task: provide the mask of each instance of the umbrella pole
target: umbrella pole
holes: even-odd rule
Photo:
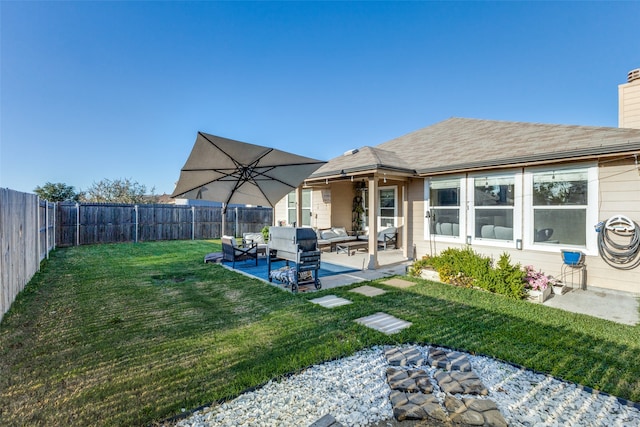
[[[222,211],[221,226],[221,237],[226,235],[225,232],[225,226],[226,208],[226,203],[222,203],[222,208],[221,213]]]

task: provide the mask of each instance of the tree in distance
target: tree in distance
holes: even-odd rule
[[[56,183],[46,182],[42,187],[38,186],[33,190],[40,198],[51,202],[74,201],[79,201],[83,193],[79,192],[76,192],[73,186],[62,183]]]
[[[151,196],[146,195],[146,186],[139,183],[129,178],[111,180],[105,179],[94,183],[82,194],[81,201],[86,202],[111,203],[127,203],[131,204],[142,203],[155,203],[157,198],[154,194],[155,188],[151,188]]]

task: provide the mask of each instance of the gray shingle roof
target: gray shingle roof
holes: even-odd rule
[[[539,163],[592,157],[619,153],[640,152],[640,130],[618,128],[495,121],[463,118],[452,118],[381,144],[370,150],[377,155],[381,166],[406,170],[414,169],[418,174],[438,173],[515,165]],[[367,161],[357,162],[347,156],[343,156],[331,160],[311,176],[328,175],[349,167],[353,171]]]
[[[358,149],[357,153],[351,154],[347,154],[334,158],[317,170],[311,177],[315,178],[333,175],[336,175],[343,171],[347,174],[354,172],[378,169],[390,170],[412,174],[416,171],[400,156],[395,152],[374,147],[365,146]]]

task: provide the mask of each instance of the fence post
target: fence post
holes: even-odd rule
[[[192,218],[192,240],[195,240],[195,206],[191,206]]]
[[[52,249],[55,249],[57,244],[57,208],[58,204],[54,202],[53,205],[53,242]]]
[[[138,243],[138,205],[136,205],[138,204],[134,205],[135,217],[135,226],[134,243]]]
[[[37,261],[38,259],[37,267],[37,271],[40,271],[40,264],[41,258],[40,260],[41,250],[41,231],[40,208],[40,198],[41,197],[37,196],[36,208],[37,226],[37,230],[36,234],[37,240]]]
[[[47,200],[45,203],[45,224],[46,228],[45,233],[45,243],[46,259],[49,259],[49,203]]]
[[[76,211],[77,209],[76,216],[76,246],[79,246],[80,236],[80,205],[77,201],[76,204]]]

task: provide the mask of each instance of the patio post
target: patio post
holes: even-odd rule
[[[368,200],[368,218],[369,240],[368,239],[369,254],[368,269],[373,270],[377,269],[379,265],[377,257],[377,221],[379,201],[378,186],[378,175],[374,175],[368,179],[368,191],[369,195]]]
[[[302,224],[302,185],[301,185],[296,188],[296,226],[301,228]]]

